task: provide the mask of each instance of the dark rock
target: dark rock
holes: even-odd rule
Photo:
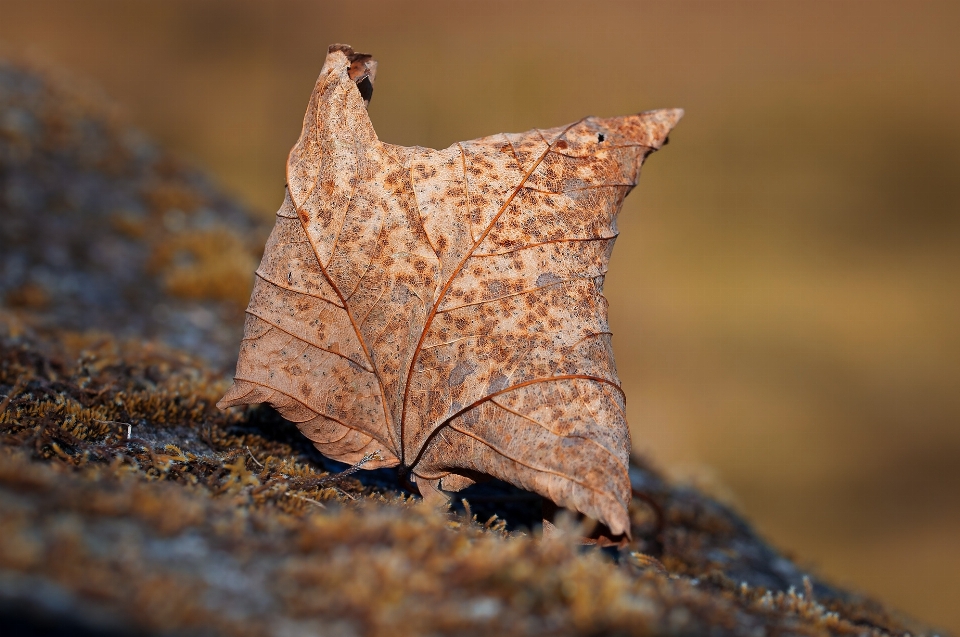
[[[97,329],[122,337],[158,338],[169,344],[199,354],[215,365],[229,368],[234,362],[242,317],[257,262],[269,227],[244,207],[219,192],[203,175],[186,167],[110,114],[103,104],[44,75],[0,61],[0,238],[0,302],[34,325],[77,330]]]

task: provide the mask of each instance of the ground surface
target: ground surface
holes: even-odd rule
[[[267,229],[207,182],[116,121],[99,101],[29,69],[0,63],[0,484],[0,621],[15,634],[228,634],[241,635],[572,634],[715,634],[719,635],[920,634],[925,630],[874,602],[833,588],[766,544],[732,510],[694,490],[668,484],[642,459],[631,469],[635,490],[632,545],[620,551],[538,539],[539,499],[502,484],[480,485],[462,493],[466,501],[445,512],[424,508],[393,471],[362,472],[331,480],[344,466],[325,460],[288,424],[264,407],[222,414],[213,405],[227,387],[250,279]],[[559,520],[573,538],[583,532],[572,519]]]

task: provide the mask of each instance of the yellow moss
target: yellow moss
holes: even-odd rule
[[[166,290],[170,294],[187,299],[214,299],[232,302],[241,308],[246,306],[252,283],[251,273],[257,268],[256,258],[238,235],[226,229],[221,228],[206,231],[176,234],[157,245],[150,261],[150,267],[161,276]]]
[[[7,305],[14,308],[21,308],[33,310],[38,310],[46,308],[51,301],[50,296],[46,289],[36,283],[28,282],[8,292],[4,300]]]
[[[151,207],[152,211],[157,214],[163,214],[171,210],[177,210],[187,213],[192,212],[204,202],[195,191],[181,184],[162,182],[157,182],[143,189],[144,197]],[[179,166],[172,164],[164,171],[162,166],[160,172],[170,176],[175,175],[179,170]]]
[[[121,211],[113,214],[110,219],[111,227],[119,233],[127,237],[135,239],[140,239],[144,238],[147,232],[147,225],[144,218]]]
[[[353,477],[329,485],[317,481],[327,474],[298,435],[276,436],[251,424],[261,410],[224,414],[214,407],[227,381],[184,354],[154,344],[118,341],[100,334],[52,334],[41,344],[8,335],[0,340],[0,393],[10,392],[0,422],[0,572],[42,578],[74,596],[88,598],[146,632],[198,631],[243,636],[275,633],[278,626],[340,622],[350,631],[373,636],[416,634],[624,634],[789,632],[800,635],[859,634],[869,622],[875,635],[898,633],[905,625],[876,606],[852,597],[813,601],[811,594],[742,587],[724,574],[714,555],[737,559],[743,546],[758,547],[718,504],[694,497],[689,490],[658,492],[668,523],[661,560],[671,573],[641,567],[626,559],[619,567],[603,555],[566,542],[541,542],[529,533],[508,532],[501,516],[475,519],[427,507],[398,488],[365,486]],[[654,525],[635,502],[636,537]]]

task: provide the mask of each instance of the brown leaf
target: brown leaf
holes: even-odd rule
[[[301,137],[290,153],[287,168],[288,190],[255,280],[234,385],[218,406],[268,402],[299,427],[325,455],[350,464],[379,449],[382,458],[365,467],[408,466],[425,494],[460,490],[482,474],[494,476],[603,521],[615,535],[629,531],[627,508],[631,493],[627,470],[630,445],[623,395],[615,369],[602,285],[616,234],[616,219],[624,197],[635,186],[644,157],[661,146],[683,112],[675,108],[610,119],[588,117],[565,127],[486,137],[438,150],[394,146],[379,141],[364,106],[372,91],[375,61],[338,44],[328,54],[307,109]]]

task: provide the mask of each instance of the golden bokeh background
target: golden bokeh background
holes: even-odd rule
[[[0,0],[0,52],[63,70],[103,88],[146,133],[214,175],[224,187],[270,217],[282,199],[285,156],[298,134],[307,100],[329,44],[340,41],[376,55],[381,63],[370,113],[381,138],[394,143],[438,147],[486,134],[560,125],[588,114],[608,116],[679,105],[688,111],[666,148],[649,159],[639,188],[627,199],[606,290],[636,450],[677,478],[691,480],[732,500],[770,540],[836,582],[862,589],[926,621],[960,632],[960,117],[960,4],[949,2],[785,1],[531,2],[109,1]]]

